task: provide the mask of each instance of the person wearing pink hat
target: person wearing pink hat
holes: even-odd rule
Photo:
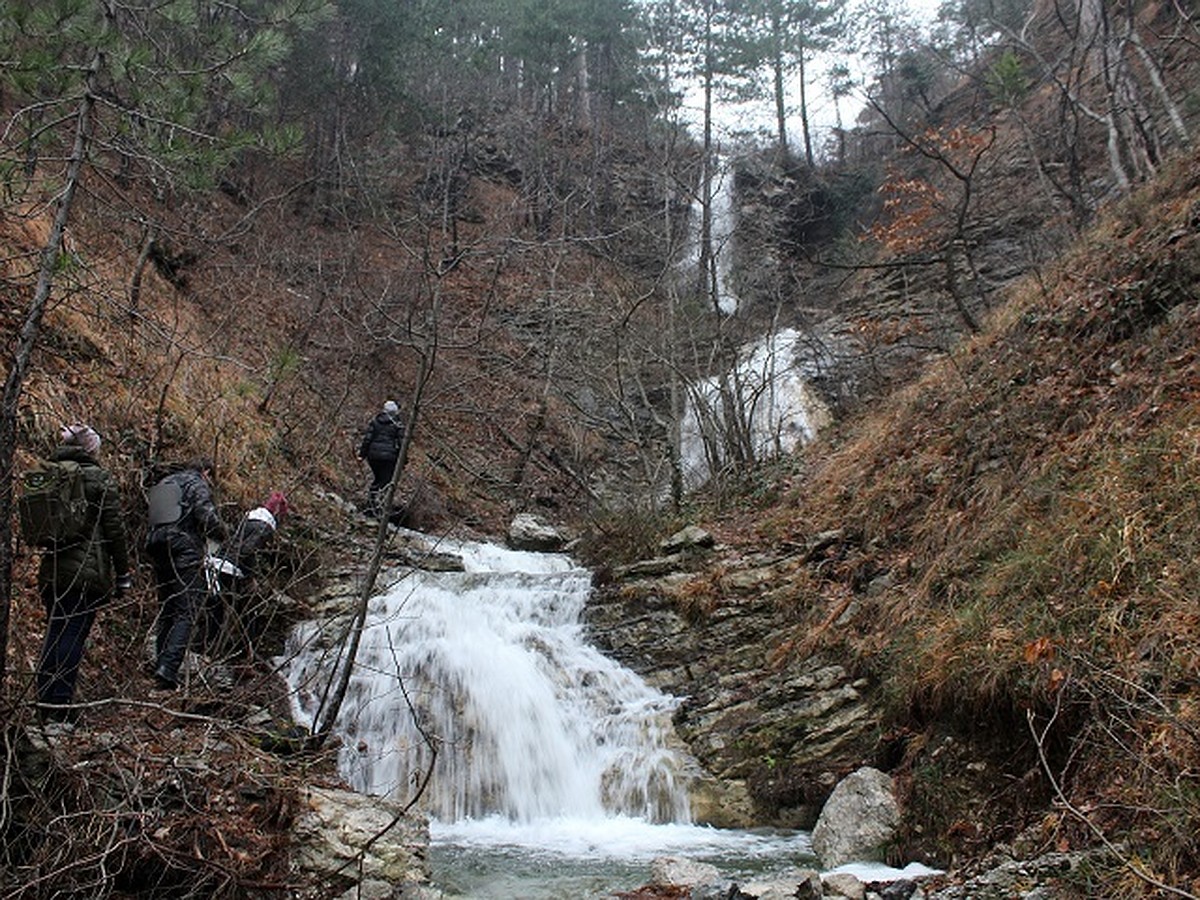
[[[47,615],[47,628],[37,670],[38,711],[43,721],[73,724],[78,712],[71,705],[87,638],[99,610],[112,594],[123,595],[131,586],[127,540],[121,516],[121,500],[117,483],[97,460],[102,438],[87,424],[73,424],[62,429],[60,446],[49,455],[51,460],[72,460],[81,466],[84,496],[87,502],[84,531],[79,536],[51,546],[43,553],[38,576],[39,588]]]
[[[256,582],[261,574],[263,559],[272,544],[283,519],[292,509],[283,492],[276,490],[271,492],[262,505],[252,509],[245,514],[231,536],[208,561],[209,593],[205,615],[203,645],[208,653],[215,656],[244,655],[253,660],[255,643],[261,635],[267,619],[264,599],[257,597]]]

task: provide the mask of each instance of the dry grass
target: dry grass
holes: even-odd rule
[[[1200,816],[1200,791],[1192,773],[1200,759],[1200,733],[1195,726],[1200,650],[1200,424],[1200,166],[1194,157],[1177,165],[1173,176],[1117,208],[1044,288],[1030,285],[996,316],[990,330],[891,399],[887,408],[847,427],[830,443],[809,452],[814,473],[790,501],[768,512],[760,540],[801,542],[804,535],[839,527],[861,531],[878,567],[892,570],[895,585],[875,598],[860,597],[861,610],[848,627],[819,623],[825,645],[850,647],[886,687],[894,720],[917,728],[937,722],[969,730],[990,717],[1008,748],[1032,741],[1024,719],[1055,723],[1045,738],[1065,789],[1106,828],[1139,841],[1149,865],[1171,880],[1200,872],[1200,854],[1191,824]]]

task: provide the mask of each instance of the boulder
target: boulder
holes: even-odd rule
[[[865,900],[867,891],[865,886],[855,875],[848,873],[833,873],[823,877],[824,895],[851,900]]]
[[[694,888],[698,886],[714,884],[721,881],[719,870],[713,865],[675,856],[656,857],[651,864],[650,884],[659,887],[681,887]]]
[[[714,546],[715,542],[713,537],[710,533],[695,525],[689,525],[674,534],[660,543],[660,550],[665,554],[670,554],[710,549]]]
[[[899,808],[894,796],[890,777],[877,769],[864,767],[849,775],[838,784],[824,805],[812,834],[812,848],[824,868],[829,869],[854,861],[882,861],[884,847],[892,838],[900,819]]]
[[[347,791],[309,786],[301,794],[302,807],[293,826],[293,866],[298,872],[360,889],[363,896],[388,896],[399,885],[425,885],[429,879],[426,852],[428,844],[428,821],[413,812],[402,813],[399,806],[382,798]]]
[[[554,527],[527,513],[521,513],[514,517],[508,529],[507,542],[510,549],[540,552],[551,552],[560,550],[567,544],[567,538]]]
[[[817,871],[810,869],[795,869],[766,880],[755,880],[739,886],[740,895],[760,900],[794,900],[799,897],[803,900],[821,900],[823,893],[821,878]]]

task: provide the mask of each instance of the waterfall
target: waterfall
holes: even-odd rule
[[[724,437],[731,427],[730,416],[738,416],[747,433],[750,451],[758,461],[776,457],[812,440],[819,429],[829,423],[831,416],[827,406],[809,387],[799,351],[802,336],[794,329],[786,329],[739,349],[737,370],[727,380],[737,401],[737,409],[727,409],[719,377],[710,377],[690,385],[680,432],[680,452],[685,481],[691,487],[696,487],[718,471],[726,461]]]
[[[819,429],[832,419],[828,407],[809,386],[806,375],[819,364],[818,355],[795,328],[784,328],[739,348],[732,371],[698,380],[688,386],[683,419],[680,424],[680,452],[685,484],[690,488],[697,488],[727,465],[732,440],[746,458],[760,461],[780,456],[813,439]],[[718,308],[723,316],[736,316],[742,305],[733,277],[737,220],[733,191],[734,181],[732,162],[720,156],[714,161],[711,197],[711,233]],[[699,196],[692,205],[690,234],[682,260],[681,274],[684,279],[695,278],[700,259],[702,200]]]
[[[731,166],[719,156],[713,163],[713,182],[710,200],[710,237],[716,275],[716,307],[726,316],[737,312],[738,298],[731,282],[732,262],[734,254],[734,233],[736,221],[733,199],[733,175]],[[687,283],[694,284],[699,274],[702,236],[701,232],[704,198],[701,192],[692,199],[689,214],[689,232],[682,250],[682,264],[678,270]]]
[[[436,763],[424,802],[433,818],[445,822],[500,816],[519,823],[562,817],[589,820],[617,814],[657,822],[689,822],[684,757],[669,747],[670,717],[676,702],[586,644],[580,619],[590,588],[590,575],[564,555],[512,552],[492,545],[463,543],[452,549],[462,557],[466,572],[395,571],[391,584],[372,600],[349,689],[337,722],[340,771],[357,791],[408,800],[432,759],[423,733],[437,743]],[[296,720],[311,724],[321,695],[333,672],[336,645],[317,622],[298,626],[289,640],[287,673]]]
[[[677,703],[585,644],[580,618],[591,577],[564,555],[514,552],[489,544],[441,542],[438,548],[461,556],[465,572],[394,570],[371,604],[350,687],[335,728],[340,739],[339,771],[356,791],[410,801],[431,760],[423,732],[438,745],[433,774],[421,804],[431,816],[430,869],[442,895],[480,900],[602,900],[645,883],[655,856],[679,856],[714,865],[729,881],[746,882],[814,863],[808,833],[768,829],[726,830],[690,824],[686,787],[697,763],[673,747],[669,719]],[[281,667],[290,685],[294,717],[310,726],[332,676],[346,616],[338,622],[302,624],[292,631]],[[874,867],[871,881],[901,876]]]

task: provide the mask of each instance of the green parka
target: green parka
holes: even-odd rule
[[[103,597],[113,589],[117,575],[127,573],[129,569],[128,549],[122,520],[119,489],[114,479],[81,447],[63,444],[50,455],[51,460],[73,460],[83,466],[84,492],[88,502],[87,526],[79,539],[51,548],[44,553],[39,571],[39,584],[43,589],[51,588],[56,596],[62,596],[70,591],[79,591],[93,598]]]

